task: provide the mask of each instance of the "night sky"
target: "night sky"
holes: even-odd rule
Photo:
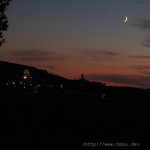
[[[5,38],[7,43],[2,45],[0,49],[0,60],[33,66],[34,66],[40,69],[44,69],[51,73],[52,73],[71,79],[79,79],[82,72],[85,76],[85,79],[103,82],[107,85],[136,86],[134,87],[150,88],[150,0],[12,0],[8,9],[7,14],[9,22],[9,27],[7,32],[5,32]],[[124,22],[126,15],[128,18],[127,22]]]

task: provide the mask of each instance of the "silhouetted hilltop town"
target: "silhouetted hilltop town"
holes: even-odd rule
[[[8,62],[2,61],[0,61],[0,66],[1,70],[0,77],[0,88],[3,94],[7,93],[16,94],[20,94],[24,93],[29,94],[47,94],[51,93],[60,94],[65,93],[70,94],[68,93],[75,94],[81,94],[97,96],[103,99],[120,99],[118,98],[127,99],[137,99],[135,98],[141,99],[145,98],[150,97],[150,90],[148,89],[143,89],[131,87],[127,87],[107,86],[106,85],[100,82],[92,82],[84,79],[84,75],[82,73],[80,79],[76,80],[67,79],[63,77],[49,73],[45,70],[41,70],[34,67],[23,65]]]
[[[0,77],[1,88],[6,90],[7,92],[18,93],[37,94],[35,93],[41,94],[55,92],[60,92],[85,93],[83,94],[92,93],[99,93],[104,89],[105,85],[100,82],[91,82],[84,79],[84,75],[82,73],[81,78],[82,79],[76,80],[72,80],[64,78],[60,76],[49,73],[45,70],[41,70],[34,67],[28,66],[12,63],[1,61],[0,62],[0,66],[1,70]]]
[[[141,97],[148,97],[150,92],[150,90],[148,89],[144,89],[129,87],[124,87],[106,86],[101,82],[97,82],[91,81],[93,82],[84,79],[84,75],[82,73],[80,79],[76,80],[67,79],[63,77],[50,73],[49,73],[45,70],[41,70],[34,67],[17,64],[8,62],[0,61],[0,66],[1,70],[0,77],[0,81],[1,85],[0,88],[3,94],[7,93],[16,94],[23,94],[21,93],[30,94],[44,94],[55,93],[60,94],[64,93],[81,94],[97,96],[104,99],[116,99],[123,98],[127,99],[131,98],[133,99]]]

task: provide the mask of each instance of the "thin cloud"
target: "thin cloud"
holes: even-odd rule
[[[146,47],[150,47],[150,43],[143,43],[142,46]]]
[[[150,77],[148,76],[143,76],[129,75],[125,75],[111,74],[107,75],[109,74],[102,75],[96,74],[91,74],[87,75],[87,78],[90,80],[96,80],[106,82],[111,82],[116,83],[129,85],[134,86],[132,85],[140,87],[150,88]]]
[[[146,55],[141,56],[143,55],[139,56],[141,55],[137,56],[129,55],[129,57],[136,59],[150,59],[150,56],[144,56]]]
[[[145,74],[146,75],[150,75],[150,66],[146,66],[138,65],[134,65],[129,68],[134,69],[140,72],[141,73]]]
[[[142,29],[150,29],[150,20],[140,20],[139,23],[138,23],[134,25]]]
[[[134,24],[135,26],[143,30],[145,30],[149,35],[150,27],[150,20],[141,20],[136,24]],[[145,47],[150,47],[150,35],[141,45]]]
[[[51,51],[35,50],[22,50],[18,51],[13,51],[12,54],[14,57],[20,60],[27,61],[48,61],[46,60],[53,61],[64,61],[66,58],[66,56],[61,53],[58,53]]]
[[[144,74],[149,75],[150,75],[150,71],[143,71]]]
[[[85,57],[85,58],[97,61],[98,60],[103,59],[106,60],[104,59],[108,60],[107,59],[111,60],[109,59],[114,59],[118,57],[120,54],[121,53],[118,53],[110,51],[96,50],[92,50],[86,49],[88,50],[83,50],[79,52],[80,55]]]
[[[118,53],[117,53],[109,51],[103,51],[104,54],[108,56],[118,56],[120,54]]]
[[[12,54],[16,56],[44,56],[50,53],[54,54],[52,52],[48,52],[40,50],[15,50],[17,51],[13,51]]]
[[[137,65],[133,65],[128,68],[139,70],[141,70],[150,69],[150,66]]]
[[[53,51],[35,50],[25,50],[13,51],[11,54],[11,56],[17,60],[27,62],[27,61],[32,62],[48,62],[65,61],[76,61],[80,62],[91,61],[100,61],[114,60],[120,58],[117,56],[120,56],[120,53],[118,53],[111,51],[96,50],[92,49],[77,49],[75,50],[69,50],[61,52],[62,51]]]
[[[145,47],[150,47],[150,37],[148,37],[144,43],[141,44]]]

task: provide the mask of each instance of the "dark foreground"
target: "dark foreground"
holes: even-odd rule
[[[58,150],[62,149],[69,150],[96,149],[112,149],[115,147],[115,149],[140,149],[148,145],[147,140],[148,142],[147,134],[149,126],[149,103],[148,105],[149,98],[142,99],[142,97],[136,97],[136,99],[124,98],[125,97],[119,98],[119,97],[107,99],[103,99],[96,96],[89,95],[75,94],[62,94],[35,95],[2,95],[1,98],[1,136],[3,140],[1,142],[1,149],[8,150],[14,149],[25,150],[33,149],[38,150]],[[117,143],[124,143],[124,146],[117,146],[116,142]],[[107,143],[113,143],[114,146],[106,146]],[[99,144],[104,144],[98,146]]]

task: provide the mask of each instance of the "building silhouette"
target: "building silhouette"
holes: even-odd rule
[[[24,70],[23,79],[27,79],[30,75],[29,69],[26,69]]]
[[[84,80],[84,74],[81,74],[81,80]]]

